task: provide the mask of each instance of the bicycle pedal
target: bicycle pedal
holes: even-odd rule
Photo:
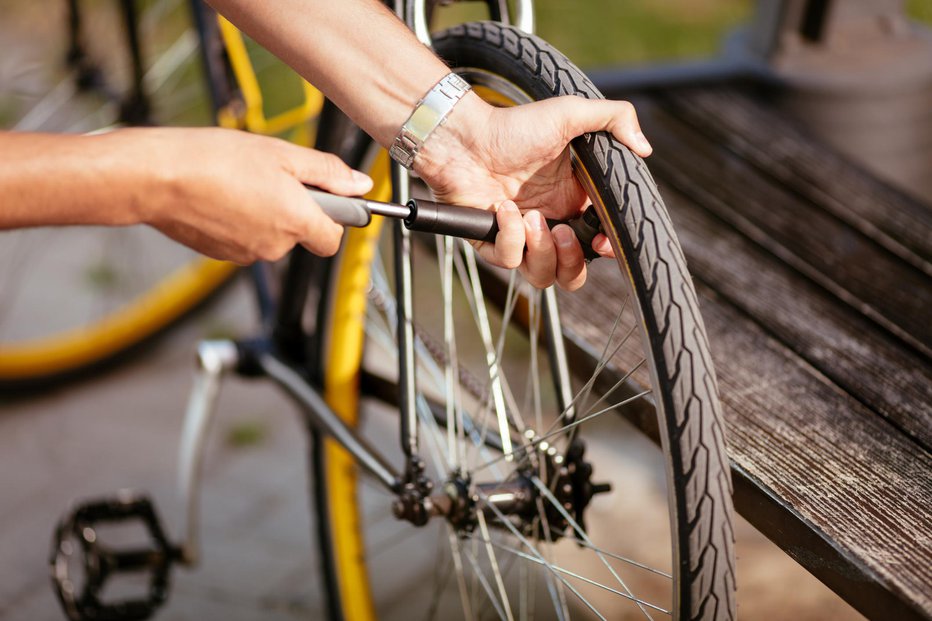
[[[68,618],[74,621],[136,621],[149,618],[167,599],[170,585],[169,577],[172,564],[180,559],[179,549],[168,541],[152,502],[147,496],[122,491],[113,497],[83,502],[68,512],[59,523],[54,533],[50,558],[50,567],[54,588]],[[148,541],[136,547],[108,546],[102,541],[98,529],[102,526],[115,529],[135,522],[142,526]],[[119,595],[108,595],[114,588],[112,578],[122,574],[135,574],[137,578],[146,572],[150,574],[143,595],[118,599]]]

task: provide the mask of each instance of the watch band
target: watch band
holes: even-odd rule
[[[411,170],[418,152],[432,132],[439,126],[443,124],[454,107],[471,88],[469,84],[457,74],[450,72],[430,89],[417,104],[409,117],[402,126],[389,151],[392,158],[407,169]]]

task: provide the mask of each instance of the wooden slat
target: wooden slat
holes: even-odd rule
[[[928,299],[922,294],[932,289],[932,278],[914,265],[899,257],[866,235],[804,198],[796,189],[777,182],[724,147],[711,142],[695,128],[679,120],[649,100],[637,99],[641,121],[655,148],[650,164],[659,178],[711,211],[759,245],[927,357],[932,357],[932,324],[929,320]]]
[[[812,139],[789,121],[734,90],[720,87],[632,98],[656,153],[649,162],[666,198],[700,292],[727,419],[738,510],[804,566],[868,616],[879,618],[932,618],[932,333],[932,210],[877,181]],[[600,306],[590,298],[567,306],[574,334],[592,342],[606,327],[594,319]],[[594,272],[594,292],[616,286]]]
[[[932,273],[932,205],[924,204],[882,182],[819,142],[811,139],[811,134],[783,115],[754,98],[732,88],[680,89],[664,97],[667,105],[674,114],[702,132],[710,142],[725,146],[737,156],[780,183],[791,187],[803,197],[839,218],[927,273]]]
[[[749,319],[703,291],[703,312],[712,345],[728,427],[730,454],[736,467],[734,475],[742,480],[735,503],[743,511],[763,495],[778,499],[782,513],[766,515],[766,521],[748,517],[801,564],[865,614],[874,618],[926,618],[932,615],[932,501],[932,456],[799,360],[797,356],[764,333]],[[827,541],[826,548],[800,548],[793,544],[801,533]]]
[[[692,274],[753,319],[767,331],[851,395],[881,414],[928,451],[932,447],[932,364],[874,326],[866,319],[787,267],[677,192],[667,189],[665,196],[670,213],[688,260]]]
[[[746,517],[811,572],[870,617],[902,619],[932,616],[932,493],[932,455],[818,372],[709,288],[700,285],[702,312],[709,332],[729,433],[728,444],[736,485],[736,504]],[[622,277],[602,270],[590,274],[591,303],[563,304],[562,312],[574,335],[588,339],[583,348],[598,352],[611,325],[611,314],[600,313],[602,292],[625,287]]]

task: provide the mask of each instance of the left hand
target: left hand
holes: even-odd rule
[[[511,108],[493,108],[471,93],[459,103],[445,123],[428,138],[416,161],[416,170],[432,189],[439,201],[497,210],[500,232],[495,244],[479,242],[475,244],[481,257],[503,267],[519,269],[533,286],[546,287],[556,282],[566,290],[575,290],[585,283],[586,269],[582,250],[572,230],[564,224],[548,230],[543,218],[569,219],[579,215],[589,203],[588,197],[573,173],[568,145],[573,138],[588,132],[607,131],[643,158],[651,154],[651,147],[641,132],[633,106],[623,101],[591,100],[570,96],[554,98]],[[611,246],[603,234],[593,240],[593,249],[603,256],[613,256]]]

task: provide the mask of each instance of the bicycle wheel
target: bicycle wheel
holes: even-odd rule
[[[0,96],[0,109],[10,113],[14,130],[84,132],[126,123],[170,125],[221,125],[270,134],[285,134],[306,144],[313,139],[308,125],[320,109],[321,95],[271,61],[267,53],[256,53],[229,23],[218,24],[216,14],[196,0],[154,0],[147,2],[83,3],[69,0],[71,44],[68,58],[73,70],[63,75],[55,71],[59,59],[44,62],[49,75],[22,74],[32,82],[47,82],[44,97],[19,96],[16,86]],[[144,226],[124,228],[46,228],[2,232],[0,251],[0,388],[27,388],[90,368],[109,360],[167,328],[201,304],[236,272],[236,265],[204,258]],[[25,33],[46,27],[43,12],[20,10],[7,17]],[[35,43],[55,38],[51,35],[20,42],[30,56],[52,53]],[[264,100],[261,85],[275,80],[277,89]],[[266,111],[283,109],[287,111],[266,117]],[[11,66],[6,75],[20,75]]]
[[[202,258],[143,226],[117,230],[101,227],[76,229],[46,228],[2,232],[0,247],[0,386],[18,388],[74,373],[107,360],[164,329],[197,306],[233,274],[236,266]],[[31,89],[18,91],[18,83],[0,96],[10,114],[7,125],[17,131],[88,132],[125,121],[167,124],[211,124],[210,107],[197,53],[199,40],[191,28],[187,1],[161,0],[147,3],[69,3],[75,38],[68,57],[73,70],[62,74],[56,49],[46,43],[61,38],[61,32],[36,37],[37,30],[59,26],[58,20],[41,19],[47,11],[13,11],[8,23],[33,36],[21,41],[13,34],[12,44],[23,50],[23,56],[42,58],[42,70],[18,74],[31,81]],[[142,49],[150,62],[143,63]]]
[[[322,548],[336,619],[451,617],[455,608],[467,618],[624,618],[729,619],[735,616],[731,486],[714,375],[694,289],[657,189],[642,161],[606,134],[591,134],[572,141],[581,184],[586,188],[619,260],[591,263],[589,281],[578,293],[562,295],[534,289],[513,273],[482,266],[465,243],[443,238],[415,248],[415,325],[418,385],[417,408],[428,475],[445,488],[437,497],[454,506],[420,528],[391,518],[392,495],[360,476],[347,452],[328,440],[317,458],[315,485]],[[380,403],[394,404],[399,374],[395,342],[394,283],[382,255],[393,250],[374,227],[350,231],[322,300],[320,363],[324,394],[336,411],[381,447],[393,445],[398,412]],[[589,80],[562,55],[538,38],[496,23],[474,23],[452,29],[434,38],[437,52],[488,101],[505,106],[558,95],[600,96]],[[663,450],[644,451],[628,419],[645,429]]]

